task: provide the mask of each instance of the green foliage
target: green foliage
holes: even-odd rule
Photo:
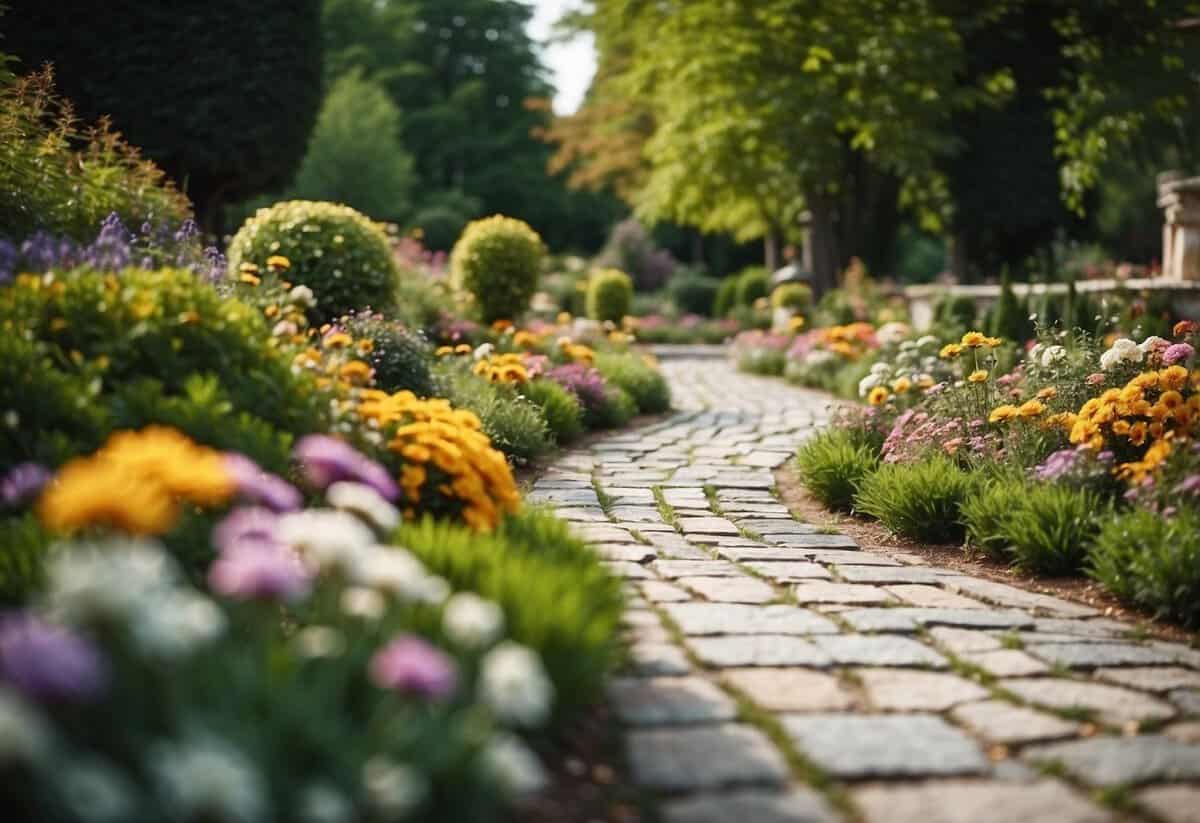
[[[796,462],[800,477],[806,488],[826,507],[837,510],[850,511],[862,480],[876,470],[879,464],[878,450],[860,442],[861,438],[846,429],[831,428],[822,431],[804,442],[797,453]]]
[[[614,385],[607,385],[605,392],[605,402],[595,407],[589,407],[585,409],[584,420],[586,427],[590,429],[605,429],[620,428],[628,424],[638,414],[638,406],[632,395],[621,387]]]
[[[784,374],[788,363],[786,352],[774,348],[758,347],[753,347],[740,352],[737,359],[737,368],[741,371],[753,374],[768,376],[780,376]]]
[[[1089,573],[1125,602],[1177,621],[1190,628],[1200,627],[1200,515],[1195,509],[1182,507],[1171,518],[1142,509],[1114,515],[1103,520],[1091,552]]]
[[[4,20],[5,43],[30,69],[52,61],[62,90],[86,121],[110,115],[115,128],[185,187],[202,218],[215,217],[221,202],[281,188],[289,182],[302,157],[321,99],[320,0],[227,0],[188,4],[183,10],[175,4],[131,4],[114,7],[85,26],[64,26],[61,7],[29,0],[18,0]]]
[[[499,319],[517,320],[528,308],[530,299],[536,290],[541,266],[546,250],[538,234],[523,221],[497,215],[469,224],[455,245],[451,257],[451,270],[455,286],[474,295],[484,321],[489,323]]]
[[[483,430],[491,439],[493,446],[515,460],[528,461],[548,452],[555,446],[551,431],[538,406],[521,396],[511,384],[492,383],[473,374],[458,363],[448,362],[437,366],[435,371],[452,405],[470,410],[480,418]]]
[[[720,287],[720,281],[689,270],[680,270],[672,277],[668,284],[668,292],[674,305],[682,312],[706,316],[712,316],[717,292]]]
[[[365,314],[344,318],[341,322],[353,336],[370,340],[372,347],[367,359],[374,369],[377,387],[391,393],[406,389],[421,397],[438,396],[438,385],[433,375],[433,356],[431,347],[422,337],[406,328],[400,323],[375,314]]]
[[[806,314],[810,312],[812,307],[812,290],[808,285],[801,283],[786,283],[777,287],[771,294],[771,301],[772,307],[777,309],[784,308],[800,314]]]
[[[440,320],[447,315],[454,316],[456,307],[451,290],[444,280],[434,280],[421,271],[402,267],[389,314],[410,329],[430,334]]]
[[[338,202],[380,220],[399,221],[410,212],[410,199],[415,177],[412,160],[400,139],[402,114],[378,82],[365,78],[359,70],[352,70],[337,80],[329,90],[324,100],[304,158],[288,193],[289,199]]]
[[[909,464],[885,464],[861,481],[855,504],[855,509],[876,518],[898,535],[936,543],[959,542],[964,534],[959,507],[973,490],[973,480],[949,459],[938,455],[921,462]]]
[[[977,313],[975,301],[972,297],[964,295],[942,297],[935,306],[935,319],[938,324],[957,329],[970,330],[975,328]]]
[[[522,385],[519,391],[525,398],[539,408],[554,437],[555,442],[561,445],[569,443],[583,432],[583,410],[579,401],[574,394],[552,380],[546,379],[535,379]]]
[[[991,559],[1010,561],[1011,557],[1005,523],[1023,504],[1028,491],[1026,484],[1019,478],[1004,476],[988,480],[962,502],[961,513],[969,545],[980,550]]]
[[[386,236],[381,229],[351,207],[330,203],[297,200],[283,202],[260,210],[241,227],[230,243],[228,252],[230,272],[236,277],[240,264],[250,262],[265,270],[268,257],[281,254],[290,261],[289,280],[309,286],[316,295],[318,319],[330,320],[353,310],[367,307],[381,309],[390,306],[398,279],[398,269]]]
[[[670,390],[665,378],[658,370],[648,364],[638,355],[630,352],[622,353],[598,352],[595,357],[595,366],[607,383],[624,391],[631,397],[638,412],[646,414],[655,414],[668,411],[671,403]]]
[[[739,280],[737,276],[729,276],[720,281],[713,303],[712,316],[718,318],[723,318],[729,315],[737,304],[737,299]]]
[[[454,587],[472,590],[498,603],[505,612],[509,636],[539,653],[555,687],[556,713],[560,719],[576,712],[600,696],[606,676],[616,662],[620,646],[618,628],[623,602],[620,581],[609,575],[586,544],[572,535],[564,522],[547,513],[532,511],[505,519],[495,535],[481,535],[452,525],[428,520],[400,528],[399,543],[417,555],[433,572],[447,579]]]
[[[103,121],[97,126],[85,129],[75,118],[71,106],[55,94],[52,74],[47,71],[0,86],[0,213],[3,217],[0,233],[18,241],[36,230],[67,235],[82,243],[94,241],[102,220],[115,211],[126,225],[138,226],[147,221],[166,221],[176,225],[191,214],[190,204],[152,163],[144,160]],[[12,15],[4,18],[6,30],[12,22]]]
[[[1010,274],[1006,269],[1002,281],[1001,294],[996,304],[989,314],[987,323],[989,334],[1020,344],[1032,337],[1034,331],[1029,316],[1030,312],[1027,303],[1017,297],[1014,291]]]
[[[116,275],[83,269],[58,276],[52,285],[41,279],[27,278],[0,291],[0,326],[21,331],[0,337],[0,406],[18,417],[19,428],[0,431],[0,463],[31,459],[56,464],[70,456],[96,449],[113,429],[161,422],[174,424],[199,441],[221,448],[242,450],[276,472],[286,466],[290,437],[327,428],[328,399],[315,391],[309,376],[293,374],[289,360],[269,343],[269,333],[258,310],[221,294],[186,270],[124,270]]]
[[[767,297],[770,291],[770,274],[764,267],[752,266],[745,269],[737,275],[737,303],[742,306],[753,306],[755,302],[761,298]]]
[[[44,561],[50,537],[40,526],[36,518],[31,513],[22,516],[0,517],[0,605],[9,606],[23,604],[31,593],[41,586],[44,576]]]
[[[428,250],[449,252],[472,216],[445,205],[435,205],[423,208],[416,212],[408,222],[411,228],[420,230],[422,243]]]
[[[1017,508],[999,522],[1001,535],[1017,565],[1022,569],[1042,575],[1067,575],[1076,573],[1083,565],[1091,542],[1097,530],[1097,515],[1102,509],[1101,499],[1092,492],[1058,484],[1038,484],[1029,488]]]
[[[606,269],[593,274],[588,282],[587,303],[587,313],[589,318],[602,322],[607,321],[618,323],[630,313],[633,295],[633,283],[631,278],[623,272],[615,269]]]

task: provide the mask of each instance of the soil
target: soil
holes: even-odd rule
[[[1158,621],[1151,615],[1123,605],[1096,582],[1085,578],[1033,578],[983,555],[967,553],[961,545],[938,545],[922,543],[899,537],[877,522],[849,514],[831,512],[809,494],[802,484],[794,467],[789,462],[776,471],[776,484],[781,499],[799,520],[821,526],[832,526],[857,540],[863,550],[884,553],[907,553],[933,565],[1087,605],[1100,610],[1107,617],[1135,623],[1150,637],[1200,645],[1200,634]]]

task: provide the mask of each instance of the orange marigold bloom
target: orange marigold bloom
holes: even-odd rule
[[[1164,369],[1159,372],[1159,378],[1161,387],[1168,390],[1179,390],[1186,386],[1189,375],[1188,370],[1182,366],[1174,365]]]
[[[972,383],[979,383],[986,382],[989,376],[987,370],[979,369],[972,372],[967,378],[968,381]]]
[[[1048,386],[1038,391],[1036,394],[1037,399],[1044,400],[1052,399],[1058,395],[1058,389],[1052,386]]]
[[[888,389],[882,386],[875,386],[869,393],[867,399],[869,404],[873,406],[879,406],[886,402],[890,395]]]

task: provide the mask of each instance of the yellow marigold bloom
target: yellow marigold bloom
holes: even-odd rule
[[[361,338],[356,342],[355,347],[362,356],[370,353],[374,350],[374,344],[372,340],[368,338]]]
[[[944,359],[954,359],[961,355],[962,351],[962,345],[954,343],[949,343],[942,347],[939,353],[940,357]]]
[[[1144,395],[1143,390],[1140,386],[1135,385],[1131,383],[1122,388],[1117,395],[1117,399],[1122,402],[1129,403],[1142,399]]]
[[[890,395],[888,389],[882,386],[876,386],[868,393],[868,403],[873,406],[879,406],[886,402]]]
[[[805,318],[801,315],[796,315],[788,320],[788,328],[791,333],[796,333],[802,330],[805,325]]]
[[[1151,439],[1155,439],[1156,440],[1162,438],[1165,431],[1165,427],[1164,422],[1156,420],[1148,425],[1148,433]]]
[[[1057,396],[1058,392],[1057,387],[1049,386],[1038,391],[1035,395],[1037,399],[1044,400],[1048,400]]]
[[[909,378],[902,376],[894,381],[892,384],[893,391],[898,394],[903,394],[909,391],[911,387],[911,382]]]
[[[347,333],[338,331],[326,334],[322,340],[322,344],[326,349],[343,348],[350,346],[353,342],[353,338]]]
[[[971,348],[978,348],[986,345],[989,338],[983,333],[976,331],[972,331],[964,334],[961,340],[961,345]]]
[[[513,339],[514,345],[523,348],[532,348],[537,346],[540,341],[540,337],[532,332],[525,330],[520,330],[515,333]]]
[[[353,360],[344,364],[339,368],[338,375],[344,380],[357,383],[364,383],[371,378],[372,372],[370,365],[363,361],[359,360]]]
[[[240,282],[248,284],[252,286],[258,286],[261,282],[261,278],[256,275],[246,272],[242,272],[239,276]]]
[[[1125,436],[1129,434],[1131,427],[1129,420],[1121,419],[1113,422],[1111,429],[1114,434],[1121,436]]]
[[[268,267],[274,270],[282,271],[290,269],[291,264],[289,259],[282,255],[271,255],[266,262]]]
[[[1139,421],[1132,425],[1129,432],[1129,439],[1131,444],[1135,446],[1142,446],[1146,441],[1148,433],[1148,428],[1146,423]]]
[[[1149,417],[1155,421],[1161,421],[1169,415],[1170,411],[1160,403],[1152,406],[1149,410]]]
[[[1180,390],[1187,385],[1189,374],[1186,368],[1178,365],[1174,365],[1164,369],[1159,372],[1159,379],[1160,385],[1163,389],[1172,390]]]
[[[166,533],[174,526],[178,516],[178,506],[162,484],[140,477],[132,468],[93,458],[82,458],[71,461],[62,468],[40,498],[38,509],[39,519],[53,532],[70,533],[89,526],[108,526],[134,535],[154,535]]]
[[[988,418],[990,422],[994,423],[1005,422],[1017,416],[1019,410],[1016,406],[1009,404],[1004,404],[993,409]]]
[[[1148,371],[1140,374],[1131,379],[1128,385],[1132,385],[1137,386],[1144,390],[1157,387],[1159,382],[1159,373],[1154,371]]]
[[[1162,393],[1158,400],[1158,404],[1171,411],[1173,411],[1183,405],[1185,401],[1179,391],[1173,390],[1169,390]]]
[[[1046,419],[1046,425],[1061,428],[1069,431],[1074,426],[1078,419],[1076,415],[1070,412],[1061,412],[1051,416]]]
[[[972,372],[967,378],[969,382],[978,384],[987,381],[989,375],[987,371],[982,369],[979,369]]]
[[[990,348],[994,348],[998,347],[1003,344],[1003,339],[998,337],[987,337],[984,342],[985,345]]]
[[[439,357],[444,357],[448,355],[453,354],[454,350],[453,347],[447,345],[443,345],[435,348],[435,356]]]
[[[464,355],[469,354],[473,351],[472,347],[468,344],[459,344],[454,347],[454,353],[460,355]]]
[[[253,275],[259,273],[259,267],[255,264],[251,262],[243,262],[239,267],[239,273],[244,274],[249,274]]]
[[[1031,399],[1020,406],[1018,410],[1019,416],[1023,418],[1030,418],[1040,416],[1045,410],[1045,405],[1039,400],[1035,399]]]
[[[918,386],[923,389],[927,389],[930,388],[936,384],[936,382],[932,375],[924,374],[918,378]]]

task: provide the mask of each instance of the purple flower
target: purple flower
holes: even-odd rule
[[[239,494],[249,502],[261,504],[275,511],[291,511],[300,508],[302,497],[299,491],[280,477],[264,471],[255,462],[240,454],[226,453],[224,457],[225,465],[235,480]]]
[[[5,506],[13,508],[22,505],[37,496],[41,490],[52,478],[52,473],[42,465],[31,462],[25,462],[13,467],[0,481],[0,502]]]
[[[322,490],[334,482],[346,480],[362,483],[371,487],[387,500],[394,502],[400,489],[383,466],[368,458],[343,441],[327,435],[308,435],[298,442],[293,452],[307,480],[313,487]]]
[[[221,553],[209,569],[208,580],[213,590],[227,597],[240,600],[258,599],[291,601],[305,596],[311,588],[311,575],[295,552],[286,547],[268,542],[243,542]]]
[[[41,700],[84,699],[97,695],[107,684],[107,665],[91,643],[66,628],[48,623],[28,613],[16,612],[0,617],[0,678],[9,683],[28,697]]]
[[[5,238],[0,237],[0,285],[6,284],[13,279],[19,255],[16,245],[9,240]]]
[[[1191,495],[1195,496],[1200,495],[1200,473],[1190,475],[1180,482],[1174,489],[1175,493]]]
[[[1163,354],[1162,359],[1164,364],[1168,366],[1183,362],[1189,361],[1195,354],[1195,349],[1189,343],[1176,343],[1168,347]]]
[[[235,510],[214,526],[211,538],[214,546],[221,552],[231,551],[244,545],[276,544],[276,532],[279,518],[275,512],[262,507],[242,507]]]
[[[454,662],[444,653],[421,638],[410,635],[400,635],[373,655],[369,665],[369,674],[372,681],[381,688],[390,689],[434,699],[446,697],[454,690],[457,678]]]
[[[603,378],[597,370],[583,364],[573,363],[556,367],[548,372],[546,376],[574,394],[587,411],[594,412],[604,407],[608,403],[607,387]]]
[[[1045,481],[1054,480],[1069,472],[1074,468],[1078,458],[1077,452],[1073,448],[1059,450],[1049,455],[1044,462],[1035,467],[1033,471],[1037,479]]]

